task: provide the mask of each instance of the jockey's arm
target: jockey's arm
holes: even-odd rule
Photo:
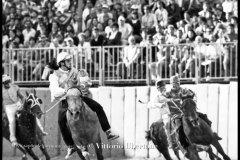
[[[50,84],[49,87],[51,94],[51,96],[55,98],[59,98],[63,97],[66,93],[66,90],[60,87],[58,81],[58,77],[56,75],[52,74],[49,76],[49,80]]]
[[[17,96],[21,99],[22,105],[24,101],[24,97],[18,88],[17,92]]]

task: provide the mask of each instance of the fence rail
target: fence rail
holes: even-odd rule
[[[62,51],[65,51],[73,55],[72,66],[78,69],[86,69],[93,83],[103,85],[112,84],[118,82],[139,82],[149,84],[157,79],[168,80],[173,75],[177,73],[179,74],[181,80],[188,80],[198,82],[206,80],[238,78],[238,61],[237,57],[238,47],[238,42],[234,42],[230,43],[211,43],[193,44],[163,45],[153,46],[155,45],[143,46],[110,46],[83,48],[84,47],[60,48],[47,48],[15,49],[3,49],[3,63],[4,73],[9,74],[15,83],[36,83],[41,82],[46,83],[51,70],[47,67],[48,63]]]

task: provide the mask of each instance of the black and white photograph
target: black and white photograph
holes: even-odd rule
[[[238,0],[2,0],[2,155],[1,159],[6,160],[238,160]]]

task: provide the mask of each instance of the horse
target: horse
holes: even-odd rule
[[[44,142],[42,133],[40,129],[37,124],[36,118],[40,119],[43,112],[41,111],[40,104],[43,104],[42,103],[41,99],[37,98],[35,88],[33,92],[34,93],[29,93],[26,91],[27,98],[24,101],[22,109],[18,110],[16,114],[16,135],[17,141],[19,145],[15,147],[17,148],[23,153],[22,160],[27,160],[27,153],[35,160],[39,160],[39,159],[35,154],[32,149],[33,147],[38,146],[47,159],[45,160],[50,160],[50,157],[46,149]],[[9,141],[10,141],[10,137],[9,124],[6,114],[3,114],[2,121],[2,136]]]
[[[67,89],[66,98],[68,105],[68,109],[66,114],[67,118],[67,123],[71,132],[73,140],[75,144],[75,149],[76,149],[79,156],[82,160],[89,160],[88,145],[93,144],[94,146],[96,155],[98,160],[103,160],[104,158],[102,154],[102,149],[100,133],[100,126],[98,118],[95,112],[91,110],[83,100],[83,94],[81,90],[81,86],[77,85],[74,85],[74,83],[68,83],[68,86],[72,86]],[[72,82],[79,82],[78,78],[75,77],[75,80],[69,81]]]
[[[164,158],[167,160],[172,160],[172,159],[169,153],[168,147],[168,143],[166,133],[164,129],[164,124],[161,118],[155,122],[152,123],[150,127],[150,130],[146,131],[146,136],[144,137],[148,140],[147,141],[153,140],[152,141],[156,147],[159,152],[163,154]],[[176,156],[178,160],[181,160],[179,154],[179,152],[177,148],[178,147],[176,143],[173,143],[173,149],[174,153]],[[174,133],[172,136],[171,134],[171,138],[173,138],[173,141],[176,141]]]
[[[187,99],[183,99],[182,107],[183,115],[182,119],[183,127],[184,132],[188,140],[191,144],[195,145],[198,150],[200,151],[204,150],[208,152],[210,159],[213,160],[216,158],[219,160],[221,159],[213,153],[210,145],[213,145],[222,156],[224,160],[230,160],[230,158],[226,155],[219,142],[217,141],[219,140],[217,134],[215,134],[210,127],[204,120],[200,118],[196,111],[197,109],[196,104],[193,99],[189,98],[185,98]]]

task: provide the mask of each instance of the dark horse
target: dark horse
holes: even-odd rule
[[[197,113],[196,109],[196,104],[191,98],[188,98],[184,99],[182,104],[183,118],[182,116],[183,128],[184,132],[187,138],[190,143],[195,145],[199,151],[203,150],[207,151],[211,160],[214,160],[214,158],[221,159],[215,155],[212,151],[212,149],[210,145],[213,145],[216,149],[222,156],[224,160],[230,160],[230,158],[226,155],[218,141],[218,136],[212,130],[208,124],[202,119],[201,119]]]
[[[172,160],[172,159],[169,153],[168,147],[168,143],[166,134],[164,128],[164,124],[161,118],[157,121],[152,123],[150,127],[150,130],[146,131],[146,137],[145,137],[148,141],[152,140],[153,143],[156,147],[159,152],[163,154],[164,158],[167,160]],[[174,143],[173,146],[173,150],[175,154],[178,159],[179,160],[180,160],[179,153],[179,152],[176,145],[178,144]],[[171,137],[173,140],[174,141],[175,141],[175,137],[174,133]]]
[[[37,98],[35,89],[34,91],[35,92],[31,93],[26,92],[27,96],[27,97],[24,102],[23,105],[22,109],[17,112],[16,115],[16,134],[17,142],[20,144],[16,147],[24,154],[22,158],[23,160],[27,160],[27,153],[35,160],[39,160],[39,159],[35,154],[32,149],[35,145],[39,146],[46,158],[46,160],[50,160],[50,157],[47,151],[43,140],[43,136],[41,131],[37,124],[36,119],[36,118],[40,118],[43,113],[41,110],[40,105],[42,103],[41,99]],[[9,128],[8,124],[9,124],[6,114],[3,114],[2,125],[2,131],[3,137],[10,141],[10,135]]]

